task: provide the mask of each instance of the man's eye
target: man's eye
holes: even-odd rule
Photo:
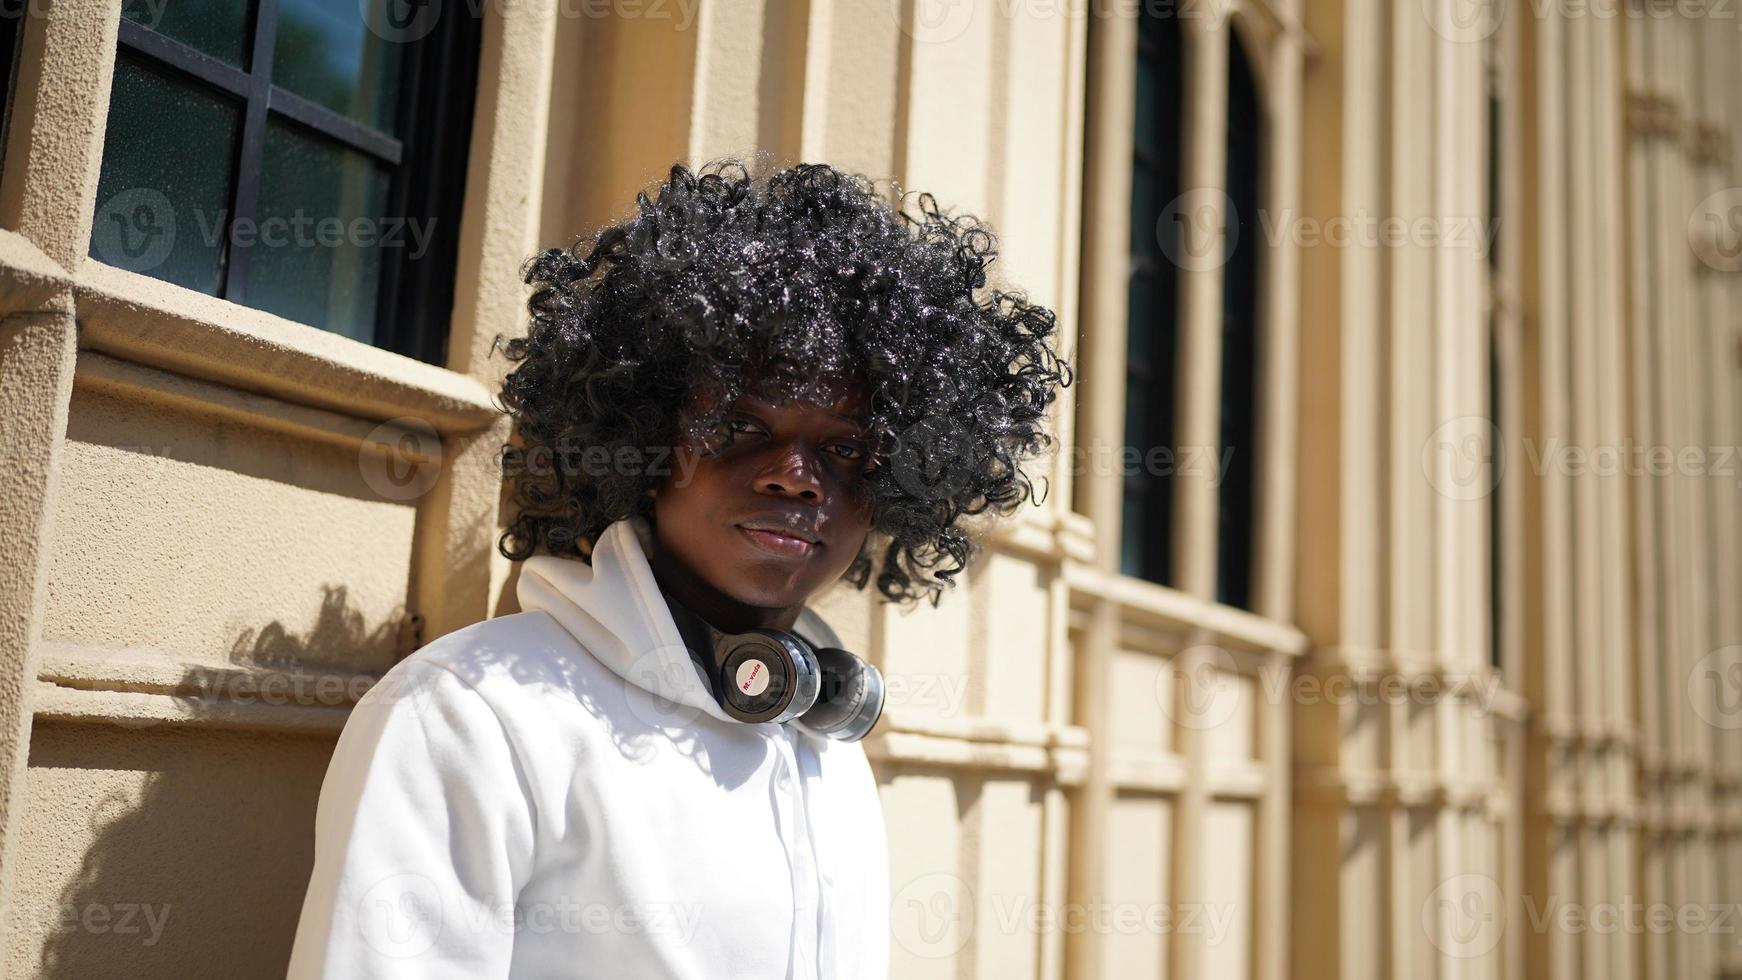
[[[758,427],[755,423],[743,418],[732,418],[727,421],[728,431],[735,434],[756,431]]]
[[[848,443],[836,443],[829,448],[842,458],[850,460],[857,460],[865,458],[866,453],[861,447]]]

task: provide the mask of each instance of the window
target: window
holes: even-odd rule
[[[1258,457],[1256,388],[1261,307],[1259,274],[1263,237],[1258,233],[1263,175],[1264,108],[1256,77],[1237,30],[1222,32],[1230,47],[1225,185],[1230,228],[1244,222],[1246,234],[1235,234],[1222,273],[1219,452],[1213,461],[1190,456],[1187,448],[1176,446],[1179,290],[1177,257],[1186,254],[1185,225],[1180,148],[1191,137],[1184,129],[1183,43],[1179,16],[1140,16],[1131,215],[1132,230],[1127,333],[1125,445],[1143,465],[1125,468],[1120,571],[1161,584],[1173,584],[1173,471],[1183,467],[1215,466],[1217,505],[1215,598],[1221,603],[1250,607],[1254,564],[1254,495]],[[1156,466],[1151,451],[1163,447],[1172,452],[1172,466]]]
[[[443,361],[480,39],[478,15],[466,5],[413,7],[409,21],[394,0],[252,0],[124,0],[90,254],[101,261],[274,313],[430,362]]]
[[[1182,234],[1178,222],[1163,222],[1163,214],[1180,193],[1180,150],[1182,131],[1182,39],[1178,17],[1156,15],[1146,9],[1139,21],[1132,197],[1124,443],[1147,461],[1151,449],[1174,446],[1177,268],[1162,247],[1161,236]],[[1168,468],[1145,465],[1124,477],[1120,572],[1164,584],[1170,581],[1172,487]]]
[[[1215,462],[1219,469],[1216,597],[1219,602],[1245,608],[1250,606],[1253,564],[1254,480],[1258,460],[1256,387],[1259,292],[1260,223],[1247,218],[1245,233],[1238,236],[1224,270],[1222,298],[1222,369],[1220,389],[1220,456]],[[1262,160],[1260,151],[1264,136],[1263,107],[1239,31],[1230,31],[1226,185],[1230,208],[1239,216],[1258,216],[1261,205]]]

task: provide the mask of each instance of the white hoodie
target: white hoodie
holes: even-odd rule
[[[645,557],[647,524],[636,519],[613,524],[600,536],[590,566],[578,560],[536,556],[523,562],[517,593],[524,611],[476,623],[435,640],[395,666],[357,702],[337,744],[317,802],[315,861],[289,965],[289,978],[612,978],[886,980],[888,957],[888,863],[879,793],[861,744],[816,739],[787,725],[741,723],[718,707],[684,647]],[[821,645],[839,645],[833,630],[806,608],[794,631]]]

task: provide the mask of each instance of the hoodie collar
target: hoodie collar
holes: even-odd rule
[[[719,706],[682,640],[646,557],[651,545],[651,529],[644,516],[636,516],[610,524],[595,543],[590,564],[577,559],[538,554],[523,561],[516,593],[523,611],[542,610],[558,621],[588,652],[625,681],[663,699],[697,709],[721,721],[738,723]],[[839,637],[807,606],[801,610],[794,631],[811,643],[839,647]]]

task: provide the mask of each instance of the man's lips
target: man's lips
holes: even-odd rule
[[[803,558],[809,556],[820,545],[788,529],[778,529],[748,524],[738,524],[737,528],[753,546],[769,554],[783,558]]]

